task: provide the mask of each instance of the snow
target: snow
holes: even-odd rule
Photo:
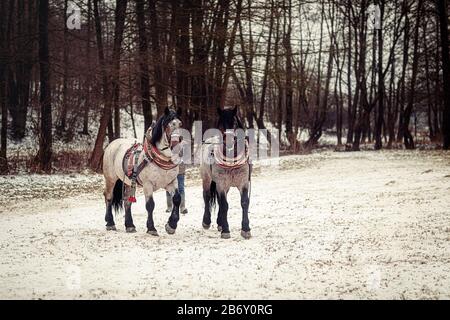
[[[10,204],[4,197],[0,204],[0,221],[2,228],[0,235],[0,298],[67,299],[101,298],[138,299],[218,299],[304,298],[343,299],[450,299],[450,219],[448,207],[448,196],[450,189],[450,154],[439,151],[385,151],[379,152],[344,153],[323,152],[302,156],[283,157],[276,168],[257,165],[252,185],[250,220],[253,238],[247,241],[239,236],[241,217],[238,191],[231,190],[229,219],[232,235],[231,240],[222,240],[215,228],[203,230],[201,226],[203,209],[201,184],[192,168],[187,192],[188,215],[182,216],[176,234],[170,237],[163,229],[169,214],[164,212],[165,196],[163,192],[156,193],[155,224],[161,236],[157,239],[145,234],[146,213],[142,195],[132,210],[138,233],[125,234],[122,215],[116,217],[118,232],[106,232],[104,226],[104,203],[102,197],[101,176],[93,175],[56,176],[51,178],[40,176],[20,177],[9,188],[19,187],[18,193],[26,193],[26,185],[37,185],[36,189],[48,187],[47,196],[39,194]],[[58,183],[79,186],[81,190],[56,191]],[[3,179],[0,183],[3,194],[5,183]],[[82,186],[92,186],[88,193]]]

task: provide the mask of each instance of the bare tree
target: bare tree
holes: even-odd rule
[[[112,60],[112,104],[114,111],[114,137],[119,139],[120,135],[120,108],[119,104],[120,94],[120,63],[123,38],[127,6],[128,0],[116,0],[115,21],[115,26],[113,47]]]
[[[377,31],[378,53],[378,63],[377,67],[378,75],[378,106],[376,123],[375,130],[375,141],[376,139],[375,148],[376,150],[380,150],[382,147],[382,130],[384,122],[384,84],[383,61],[383,35],[382,30],[383,26],[382,23],[384,16],[385,4],[385,0],[378,0],[376,4],[379,5],[380,11],[380,25]]]
[[[415,94],[417,76],[419,63],[419,32],[420,24],[423,14],[423,4],[424,0],[419,0],[417,6],[416,19],[414,31],[413,51],[413,55],[412,72],[410,83],[410,88],[408,98],[408,102],[404,112],[403,125],[403,136],[405,147],[408,149],[414,149],[415,147],[414,139],[411,134],[409,128],[410,120],[413,109]]]
[[[111,118],[111,105],[109,84],[107,68],[103,44],[102,29],[99,11],[98,0],[93,0],[94,4],[94,15],[96,34],[98,58],[101,69],[103,92],[103,102],[104,104],[96,140],[90,161],[90,167],[94,170],[99,170],[100,168],[103,152],[103,145],[106,135],[106,131]]]
[[[441,45],[442,64],[443,72],[444,94],[444,101],[443,124],[443,146],[445,150],[450,150],[450,63],[449,40],[448,23],[447,0],[436,0],[436,4],[440,23]]]
[[[148,44],[146,28],[145,21],[145,4],[144,0],[136,0],[136,9],[138,30],[139,42],[139,77],[142,111],[144,118],[144,126],[145,132],[150,126],[152,122],[152,116],[150,98],[150,88],[148,64]]]
[[[86,135],[89,134],[89,127],[88,129],[89,121],[89,115],[91,99],[91,84],[92,86],[91,79],[92,79],[91,72],[87,72],[85,77],[86,79],[85,87],[86,93],[85,103],[83,113],[83,128],[81,133]],[[91,27],[92,21],[92,0],[88,0],[87,7],[87,28],[86,51],[86,57],[88,70],[91,70],[92,65],[91,58],[91,33],[92,25]]]
[[[7,61],[9,58],[7,40],[7,31],[9,22],[6,16],[6,19],[1,19],[0,22],[0,105],[2,117],[1,118],[1,130],[0,153],[0,174],[4,174],[8,172],[7,157],[7,111],[7,74]],[[6,0],[0,3],[0,12],[8,12]]]
[[[49,8],[49,4],[48,0],[39,0],[39,56],[40,78],[40,94],[41,118],[40,139],[38,156],[39,160],[40,170],[48,173],[51,171],[52,157],[52,113],[51,100],[50,77],[49,43],[48,38],[48,28]]]

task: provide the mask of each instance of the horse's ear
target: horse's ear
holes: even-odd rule
[[[219,106],[217,109],[218,116],[219,114],[219,117],[222,113],[222,110]]]
[[[181,107],[178,107],[177,110],[177,116],[180,117],[182,116],[183,111]]]
[[[164,115],[167,116],[169,116],[170,112],[170,111],[169,107],[166,107],[164,111]]]

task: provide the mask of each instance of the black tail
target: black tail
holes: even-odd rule
[[[215,182],[213,181],[212,180],[210,187],[210,198],[209,202],[210,208],[215,208],[218,197],[217,187]]]
[[[112,206],[116,214],[123,210],[123,183],[119,178],[115,184],[113,191],[113,193]]]

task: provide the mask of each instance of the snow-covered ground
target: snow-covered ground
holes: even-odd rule
[[[231,191],[229,219],[232,235],[231,240],[221,240],[215,228],[205,231],[201,226],[203,209],[201,187],[194,173],[187,189],[188,215],[182,216],[176,235],[170,236],[163,231],[168,214],[164,212],[164,192],[156,193],[155,222],[160,234],[158,239],[145,234],[146,214],[142,195],[134,207],[134,219],[138,230],[137,234],[125,234],[123,226],[123,216],[116,217],[119,232],[106,232],[104,226],[104,209],[100,176],[78,175],[47,178],[43,176],[18,177],[15,183],[8,184],[6,178],[0,181],[3,194],[8,187],[9,196],[0,199],[0,298],[68,298],[147,298],[151,299],[230,298],[248,299],[271,298],[337,298],[450,299],[450,154],[436,151],[418,152],[383,152],[341,153],[325,152],[303,156],[291,156],[282,159],[278,168],[259,167],[253,181],[250,220],[254,237],[246,242],[239,234],[241,215],[237,190]],[[19,197],[39,181],[37,189],[45,189],[29,197]],[[66,187],[57,189],[58,181]]]

